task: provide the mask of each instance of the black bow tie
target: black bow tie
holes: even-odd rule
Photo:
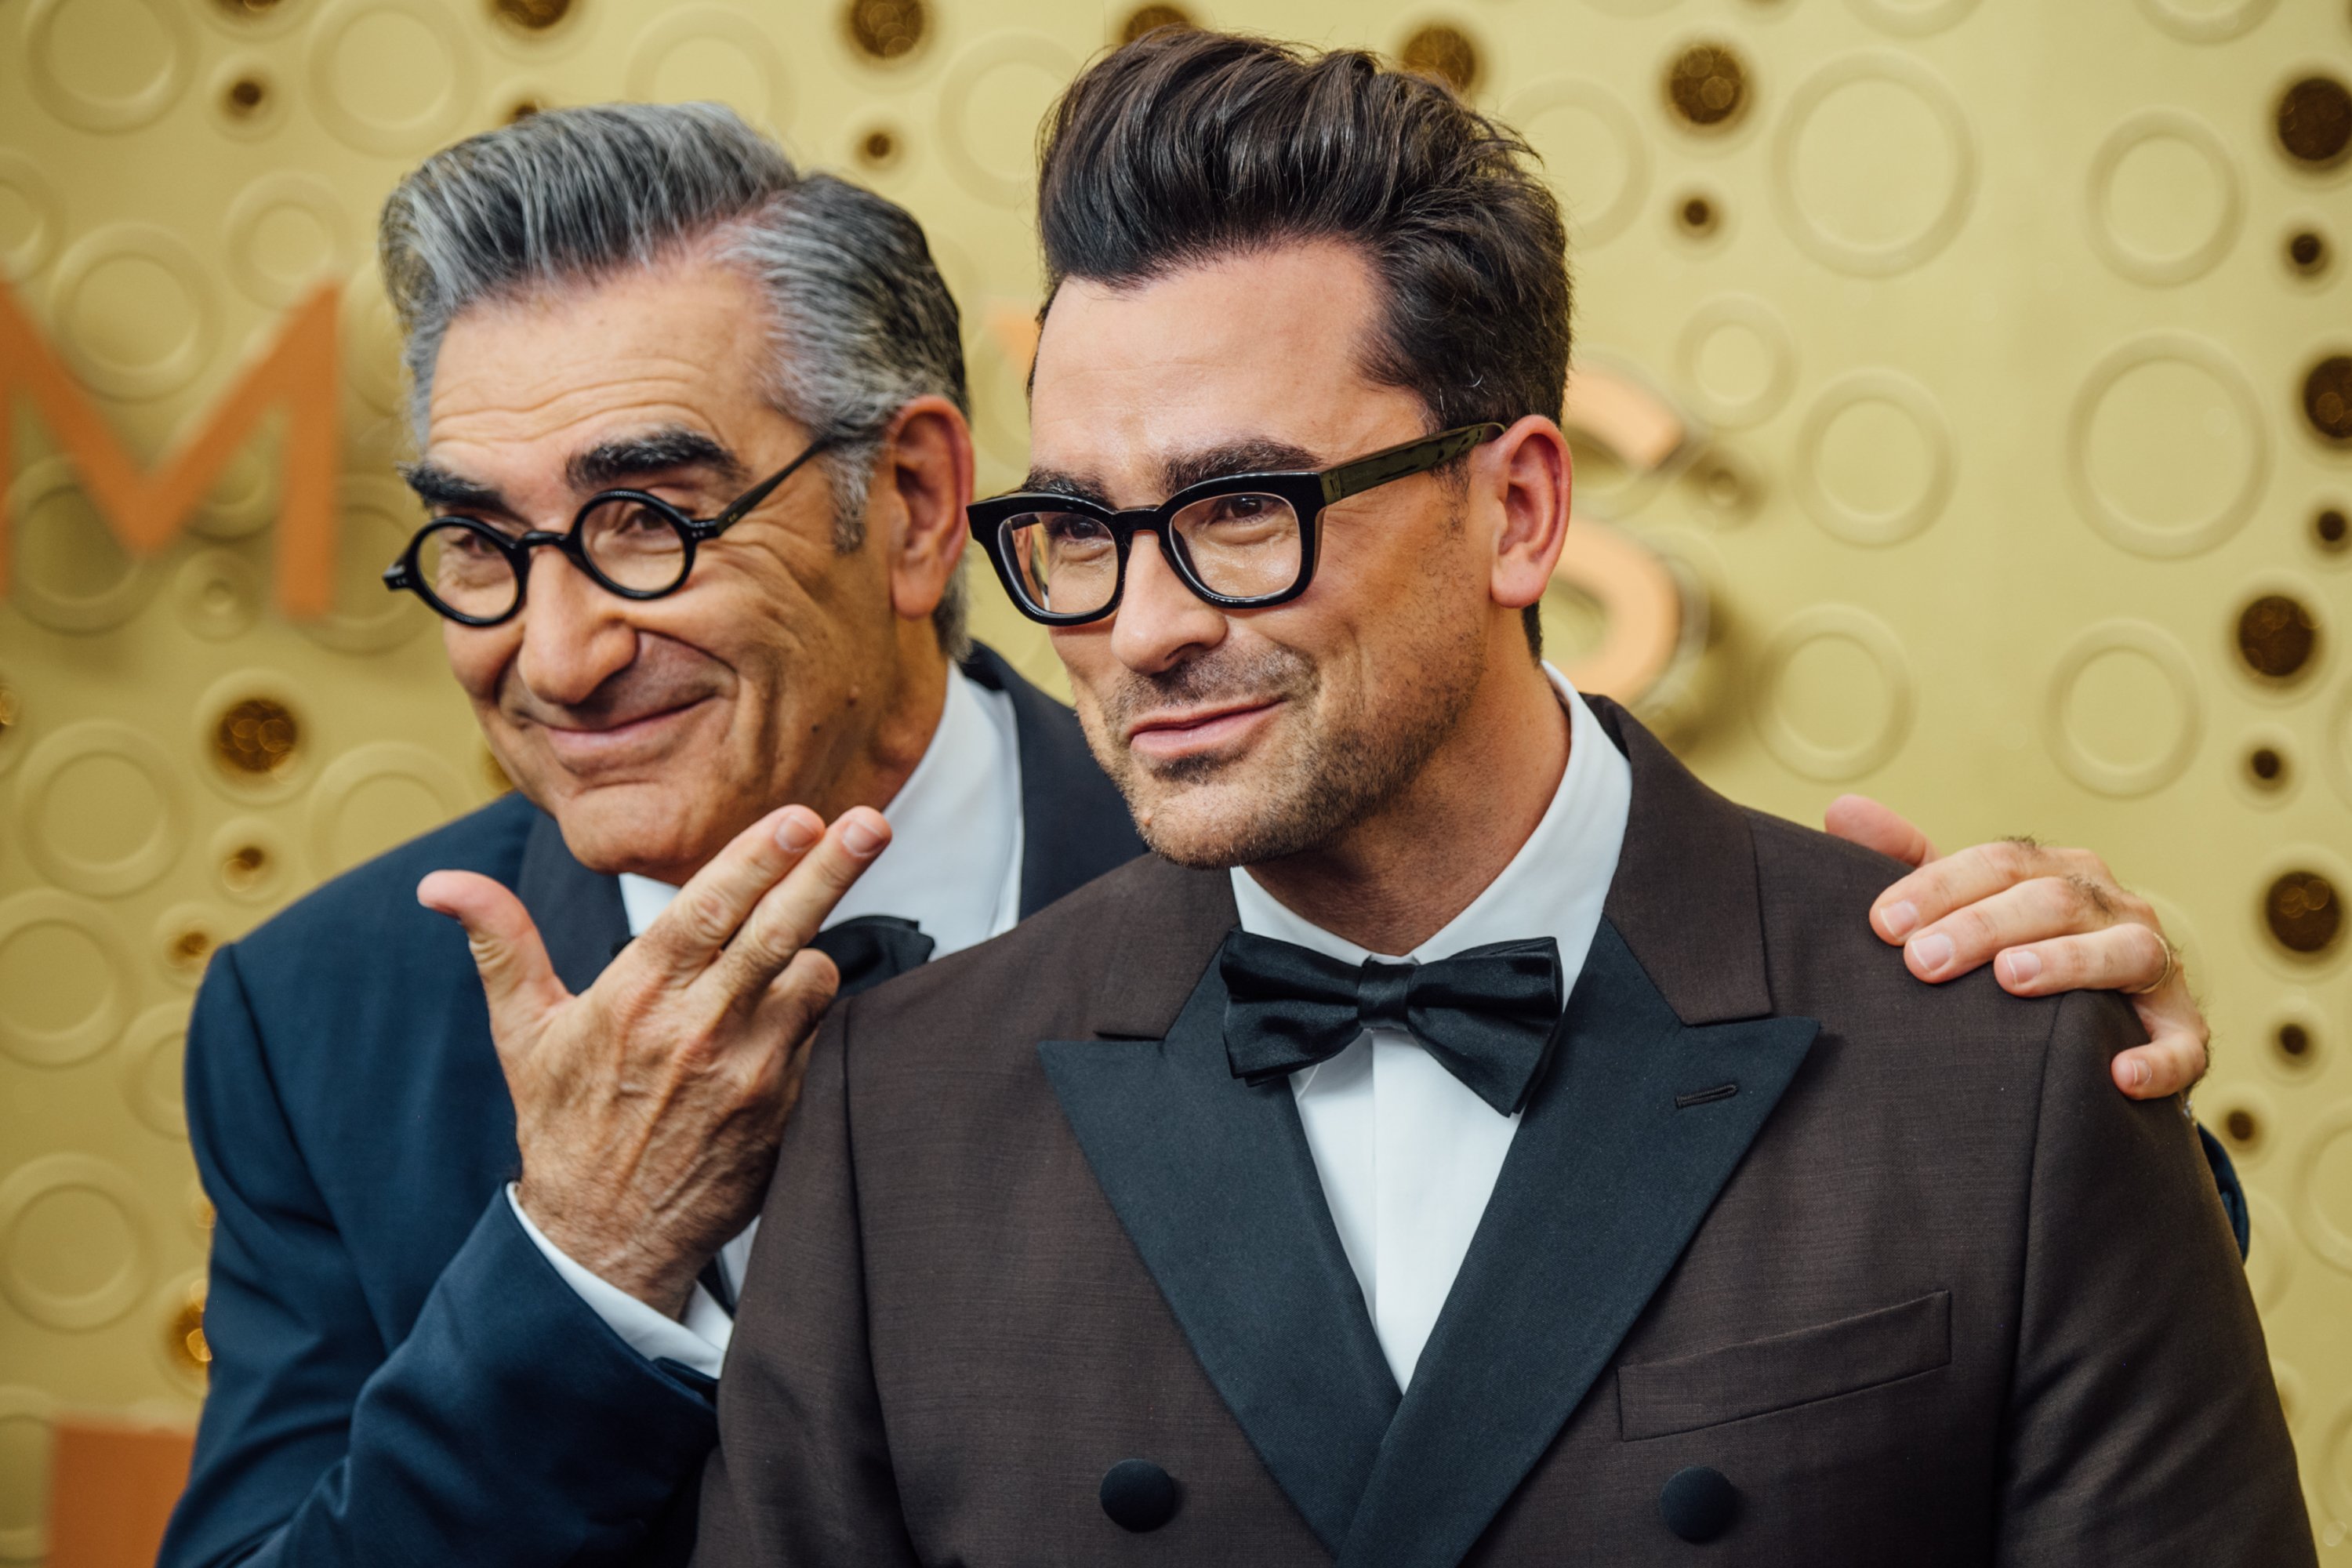
[[[932,937],[922,932],[916,921],[890,916],[873,915],[852,918],[819,931],[808,944],[833,958],[841,975],[838,995],[853,995],[928,963],[936,942]]]
[[[1405,1029],[1458,1079],[1507,1117],[1522,1109],[1541,1068],[1563,1006],[1561,963],[1555,940],[1548,938],[1486,944],[1428,964],[1395,964],[1369,960],[1354,967],[1301,946],[1234,930],[1222,946],[1218,964],[1228,992],[1223,1031],[1231,1072],[1255,1086],[1335,1057],[1370,1026]]]

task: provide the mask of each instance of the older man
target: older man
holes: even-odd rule
[[[866,191],[806,175],[724,110],[688,105],[553,111],[448,150],[404,181],[384,212],[383,264],[406,329],[421,457],[408,475],[434,518],[389,575],[443,616],[451,668],[519,794],[332,883],[216,960],[192,1026],[188,1100],[198,1160],[218,1211],[207,1325],[215,1360],[195,1468],[163,1554],[166,1563],[582,1563],[673,1557],[691,1525],[693,1481],[714,1438],[711,1391],[808,1019],[830,995],[977,942],[1139,851],[1122,803],[1088,758],[1076,722],[982,648],[963,661],[957,568],[972,474],[956,311],[908,216]],[[2006,942],[2038,937],[2130,984],[2133,928],[2069,936],[1992,868],[1965,856],[1927,867],[1900,896],[1923,928],[1962,932],[1944,973],[1977,966]],[[2153,1060],[2168,1078],[2200,1052],[2191,1039]],[[1906,829],[1864,807],[1855,832]]]
[[[1930,993],[1864,927],[1886,863],[1712,794],[1629,715],[1541,663],[1534,618],[1570,527],[1570,466],[1559,426],[1570,301],[1559,213],[1521,146],[1444,89],[1351,51],[1311,58],[1256,38],[1162,32],[1090,66],[1050,121],[1038,200],[1050,296],[1034,373],[1030,483],[971,510],[1009,595],[1055,637],[1091,741],[1153,850],[999,939],[831,1010],[808,1059],[731,1344],[697,1560],[708,1568],[1160,1563],[1377,1568],[1736,1562],[1755,1568],[2010,1563],[2311,1564],[2314,1548],[2260,1326],[2196,1133],[2179,1110],[2106,1090],[2137,1026],[2111,996],[2020,999],[1982,978]]]

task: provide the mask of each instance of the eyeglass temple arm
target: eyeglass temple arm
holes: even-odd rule
[[[811,459],[839,443],[842,437],[829,436],[817,439],[787,466],[740,496],[717,516],[703,522],[700,529],[709,534],[715,534],[740,521]]]
[[[1460,427],[1396,446],[1325,472],[1321,479],[1324,503],[1330,504],[1402,477],[1438,468],[1481,444],[1504,435],[1507,426],[1491,422]]]

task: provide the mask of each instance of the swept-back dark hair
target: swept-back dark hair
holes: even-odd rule
[[[1082,73],[1056,103],[1044,128],[1038,208],[1049,299],[1069,277],[1116,286],[1140,283],[1219,257],[1313,239],[1352,245],[1371,263],[1386,291],[1384,312],[1361,348],[1367,375],[1420,396],[1434,428],[1561,414],[1570,349],[1571,294],[1560,212],[1524,142],[1435,80],[1394,69],[1360,49],[1314,53],[1258,37],[1165,27],[1109,53]],[[1530,647],[1540,647],[1538,608],[1524,615]]]

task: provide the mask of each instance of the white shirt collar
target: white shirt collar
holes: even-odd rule
[[[1492,942],[1550,936],[1559,943],[1565,976],[1572,984],[1590,948],[1622,846],[1631,799],[1630,767],[1565,676],[1547,662],[1544,668],[1570,719],[1570,757],[1554,797],[1534,830],[1497,877],[1445,926],[1407,955],[1378,955],[1314,924],[1281,903],[1242,868],[1230,875],[1241,926],[1250,932],[1283,940],[1352,964],[1375,957],[1430,962]]]
[[[940,722],[918,765],[883,812],[892,826],[894,840],[824,921],[829,927],[856,916],[880,914],[913,920],[935,941],[934,957],[969,947],[1011,928],[1017,917],[1024,833],[1017,733],[1011,701],[951,668]],[[632,936],[639,934],[676,895],[675,887],[625,872],[618,879]]]

